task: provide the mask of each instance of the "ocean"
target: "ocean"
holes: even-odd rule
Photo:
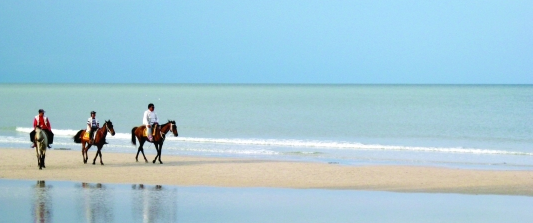
[[[137,149],[131,142],[131,129],[142,124],[142,115],[149,103],[153,103],[161,123],[176,120],[179,136],[174,138],[170,133],[163,147],[163,163],[166,155],[206,156],[248,158],[329,163],[343,165],[416,165],[474,169],[496,169],[500,170],[533,169],[533,85],[350,85],[220,84],[0,84],[0,103],[3,116],[0,120],[0,148],[12,148],[29,149],[30,145],[28,133],[32,130],[33,117],[37,115],[39,109],[44,109],[50,120],[55,137],[53,149],[81,150],[81,145],[73,142],[72,137],[79,129],[84,129],[90,112],[94,109],[101,124],[106,120],[112,120],[116,135],[107,137],[108,144],[104,146],[103,153],[110,152],[131,153],[133,163]],[[153,159],[155,152],[153,145],[147,143],[144,148],[149,160]],[[89,157],[94,157],[95,148],[89,150]],[[53,156],[53,150],[48,154]]]

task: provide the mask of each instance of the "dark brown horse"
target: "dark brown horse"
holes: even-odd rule
[[[154,164],[158,158],[161,165],[163,163],[161,160],[161,152],[163,143],[165,139],[166,135],[169,131],[173,133],[177,138],[178,134],[175,122],[176,121],[170,120],[165,124],[161,125],[157,125],[154,129],[154,134],[152,143],[153,143],[157,151],[157,155],[153,161]],[[146,141],[150,142],[147,138],[143,133],[147,127],[143,125],[143,126],[134,127],[131,131],[132,135],[132,144],[136,146],[136,138],[139,142],[140,146],[139,144],[138,151],[136,156],[136,160],[138,163],[138,158],[139,152],[141,152],[147,164],[148,161],[145,156],[143,146]]]
[[[87,133],[86,135],[86,130],[80,130],[73,138],[75,143],[82,143],[82,151],[83,161],[86,165],[88,158],[87,150],[94,144],[98,149],[95,157],[93,161],[93,165],[95,165],[95,162],[98,156],[100,156],[100,161],[101,165],[105,165],[102,161],[102,157],[101,150],[105,143],[106,145],[106,141],[105,139],[108,132],[113,136],[115,135],[115,131],[114,131],[112,122],[110,120],[106,121],[102,128],[98,129],[94,134],[95,139],[93,144],[89,144],[90,139],[89,138]]]

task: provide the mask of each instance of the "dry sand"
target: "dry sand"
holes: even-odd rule
[[[336,164],[240,159],[172,156],[163,154],[163,164],[155,164],[135,161],[135,154],[107,153],[103,151],[103,161],[105,165],[100,165],[98,159],[95,166],[91,164],[96,150],[90,150],[88,164],[83,164],[81,151],[47,150],[46,169],[38,170],[34,149],[0,149],[0,179],[7,179],[68,181],[98,183],[112,183],[195,186],[241,187],[315,188],[370,190],[406,192],[425,192],[479,194],[533,195],[533,171],[511,171],[473,170],[410,166],[345,166]],[[148,160],[153,159],[155,155],[148,155]]]

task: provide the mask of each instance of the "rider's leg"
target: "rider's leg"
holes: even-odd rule
[[[89,143],[92,144],[93,144],[93,132],[91,128],[89,131]]]
[[[51,147],[50,145],[54,143],[53,142],[54,135],[50,130],[44,129],[43,130],[45,133],[47,137],[48,143],[48,148],[52,148]]]
[[[36,146],[35,139],[34,141],[35,137],[35,131],[34,129],[31,133],[30,131],[30,140],[32,143],[32,148],[35,148]]]
[[[147,137],[149,141],[153,141],[152,130],[152,126],[147,126]]]
[[[95,140],[95,135],[96,135],[95,133],[97,129],[96,127],[92,127],[90,130],[90,136],[89,134],[90,143],[93,144]]]
[[[45,130],[46,134],[47,132],[48,144],[53,144],[54,139],[54,135],[52,131],[48,130]]]

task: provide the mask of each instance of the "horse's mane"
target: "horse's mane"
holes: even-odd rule
[[[168,120],[167,123],[163,124],[165,125],[171,123],[171,124],[175,124],[175,121],[173,120]]]

